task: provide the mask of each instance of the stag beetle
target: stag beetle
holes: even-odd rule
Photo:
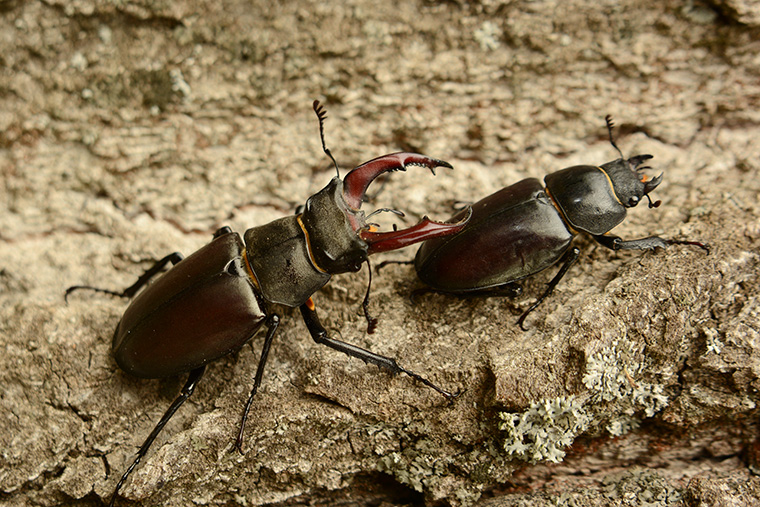
[[[518,323],[522,329],[526,317],[548,296],[579,257],[580,250],[572,245],[573,238],[581,232],[588,234],[600,244],[613,250],[628,249],[653,249],[676,244],[697,246],[709,252],[708,247],[700,242],[665,239],[655,236],[631,240],[625,240],[608,232],[625,219],[628,208],[634,207],[646,196],[651,208],[659,207],[661,201],[653,202],[648,194],[662,182],[662,174],[651,179],[641,172],[652,167],[641,165],[653,155],[639,155],[626,159],[614,141],[612,119],[607,115],[606,122],[610,142],[621,158],[599,166],[579,165],[560,170],[545,176],[545,187],[538,179],[529,178],[502,189],[454,215],[451,221],[455,222],[472,213],[468,224],[460,233],[425,241],[416,253],[414,265],[419,278],[430,287],[414,291],[413,297],[426,292],[446,293],[462,296],[516,296],[522,291],[517,282],[560,262],[561,267],[544,292],[520,317]]]
[[[244,409],[235,446],[241,453],[245,424],[255,395],[260,385],[272,341],[281,319],[271,306],[298,307],[313,339],[317,342],[397,374],[404,373],[449,398],[456,397],[421,376],[401,367],[395,360],[330,337],[319,319],[311,296],[329,281],[333,274],[358,271],[371,254],[397,249],[422,241],[460,231],[468,219],[468,215],[456,223],[438,223],[425,217],[415,227],[379,233],[360,208],[368,186],[382,173],[405,170],[412,165],[427,167],[434,173],[436,167],[452,168],[447,162],[412,153],[396,153],[374,159],[355,168],[341,181],[339,174],[323,189],[309,198],[299,213],[247,230],[243,240],[227,226],[216,231],[211,242],[185,259],[180,253],[173,253],[160,260],[129,287],[121,292],[80,285],[68,288],[66,298],[77,289],[88,289],[128,298],[132,297],[171,262],[172,268],[133,299],[115,330],[112,347],[115,360],[122,370],[142,378],[162,378],[189,372],[189,377],[182,390],[142,445],[136,457],[115,487],[109,505],[113,506],[119,490],[173,414],[192,394],[208,364],[241,348],[264,323],[267,331],[251,391]],[[327,115],[318,100],[312,106],[318,117],[322,147],[338,171],[338,166],[324,142],[324,121]],[[369,288],[363,305],[371,332],[372,320],[367,312]]]

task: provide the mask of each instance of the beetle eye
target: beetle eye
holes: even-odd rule
[[[640,199],[640,198],[636,196],[631,196],[628,202],[629,207],[633,207],[637,205],[639,203]]]

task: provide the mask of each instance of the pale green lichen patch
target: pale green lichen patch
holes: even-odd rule
[[[433,444],[423,439],[414,446],[408,448],[401,452],[392,452],[382,457],[378,462],[378,470],[394,475],[400,482],[409,486],[417,491],[422,492],[427,482],[432,478],[442,474],[445,470],[438,469],[443,466],[428,447]]]
[[[422,438],[397,451],[387,453],[379,458],[376,465],[378,471],[391,475],[399,482],[408,486],[419,492],[423,492],[432,499],[447,499],[447,503],[453,506],[464,506],[471,505],[480,498],[482,492],[481,483],[490,480],[504,480],[503,461],[496,453],[489,452],[485,449],[476,449],[468,453],[451,455],[444,459],[437,452],[440,448],[441,444],[433,439]],[[478,482],[451,479],[451,469],[468,470],[472,477],[476,475],[480,478]]]
[[[648,383],[637,379],[645,368],[646,356],[643,351],[644,346],[633,343],[625,339],[618,339],[589,357],[582,383],[590,390],[583,396],[560,397],[533,402],[528,409],[519,413],[501,412],[499,428],[506,433],[503,442],[503,448],[509,456],[533,463],[542,461],[559,462],[566,456],[564,449],[570,446],[576,437],[588,429],[592,421],[616,437],[638,428],[641,417],[652,417],[668,405],[668,400],[661,385]]]
[[[717,330],[713,329],[705,329],[706,341],[706,347],[707,353],[713,353],[719,355],[725,346],[720,339]]]
[[[633,379],[640,371],[643,365],[639,359],[642,354],[642,346],[635,346],[626,340],[614,340],[611,345],[604,347],[589,358],[586,367],[586,373],[583,378],[583,382],[592,394],[592,402],[610,401],[631,395],[633,388]]]
[[[647,507],[652,506],[682,505],[683,497],[680,491],[674,487],[654,470],[634,468],[619,475],[610,476],[606,478],[603,493],[606,500]]]
[[[504,450],[512,456],[534,463],[541,461],[560,462],[565,455],[564,448],[570,446],[576,437],[588,428],[591,418],[584,409],[581,401],[574,397],[559,397],[554,399],[535,402],[524,413],[510,413],[502,412],[498,415],[502,420],[498,427],[507,434],[504,440]]]
[[[640,423],[638,419],[624,414],[610,421],[606,428],[609,433],[614,436],[620,436],[638,428]]]
[[[635,379],[644,368],[643,345],[636,345],[625,339],[620,339],[612,342],[610,346],[603,347],[600,351],[592,355],[587,362],[586,373],[583,378],[583,382],[591,393],[591,401],[599,403],[615,401],[622,402],[619,412],[630,416],[638,411],[643,410],[646,417],[652,417],[668,405],[668,399],[663,393],[662,385],[648,383]]]

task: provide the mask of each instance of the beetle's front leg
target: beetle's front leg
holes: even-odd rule
[[[420,375],[401,367],[395,359],[379,355],[367,350],[330,337],[327,331],[319,320],[312,298],[299,307],[306,325],[313,339],[318,343],[324,345],[351,356],[385,369],[394,374],[404,373],[441,394],[449,400],[456,398],[461,392],[452,393],[439,387]]]
[[[709,253],[709,247],[701,242],[680,240],[669,240],[654,236],[632,240],[624,240],[618,236],[614,235],[597,235],[592,237],[601,245],[614,250],[630,249],[635,250],[642,250],[660,248],[666,248],[672,245],[686,245],[697,246]]]

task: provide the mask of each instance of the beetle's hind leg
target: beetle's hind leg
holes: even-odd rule
[[[175,265],[179,263],[183,258],[182,254],[178,252],[170,254],[158,261],[150,268],[142,274],[134,284],[121,291],[116,291],[85,285],[77,285],[69,287],[65,292],[64,299],[67,301],[69,295],[76,290],[85,289],[126,298],[131,298],[157,274],[162,271],[168,263]]]
[[[196,386],[202,377],[205,371],[205,366],[201,367],[191,371],[187,381],[182,389],[180,394],[170,406],[142,445],[135,459],[123,475],[114,490],[109,503],[109,507],[113,507],[119,490],[132,472],[146,454],[155,439],[174,414],[193,393]]]
[[[330,337],[327,331],[320,322],[313,302],[310,298],[307,302],[300,306],[300,310],[306,325],[313,339],[318,343],[324,345],[351,356],[385,369],[394,374],[404,373],[441,394],[449,400],[456,398],[462,392],[452,393],[439,387],[420,375],[401,367],[395,359],[379,355],[359,347]]]
[[[176,265],[185,257],[179,252],[174,252],[157,261],[154,265],[142,274],[134,284],[121,291],[117,291],[86,285],[77,285],[69,287],[65,292],[64,297],[66,302],[70,294],[75,291],[82,289],[90,290],[115,296],[127,298],[131,298],[168,264]],[[213,239],[231,233],[232,229],[228,225],[218,229],[213,235]]]

